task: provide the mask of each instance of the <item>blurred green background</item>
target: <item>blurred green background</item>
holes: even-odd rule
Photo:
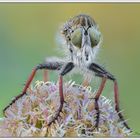
[[[119,85],[120,95],[120,105],[124,112],[125,118],[129,120],[129,124],[134,131],[140,132],[140,92],[139,94],[140,88],[140,79],[139,81],[140,64],[139,60],[140,56],[140,4],[131,4],[91,3],[0,3],[0,91],[0,115],[2,118],[2,110],[11,100],[14,96],[19,94],[23,88],[23,84],[24,84],[31,71],[34,66],[43,61],[46,56],[61,56],[55,49],[61,44],[56,41],[56,33],[58,33],[60,25],[61,25],[71,17],[81,13],[85,13],[91,15],[96,21],[99,25],[104,39],[103,45],[99,54],[98,59],[100,62],[102,64],[117,77]],[[110,97],[110,99],[113,99],[113,84],[110,82],[108,82],[105,90],[104,95]],[[38,72],[36,78],[41,80],[42,72]],[[50,79],[55,81],[55,74],[51,74]]]

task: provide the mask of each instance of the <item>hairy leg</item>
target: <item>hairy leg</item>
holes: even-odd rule
[[[48,70],[46,68],[43,72],[43,78],[44,82],[50,81],[49,80]]]
[[[13,104],[17,101],[15,100],[17,100],[22,97],[22,96],[26,94],[27,90],[29,87],[37,71],[42,69],[57,70],[61,69],[61,68],[63,64],[64,63],[56,62],[50,63],[52,62],[48,63],[44,64],[46,63],[42,64],[37,65],[35,68],[34,67],[27,81],[26,82],[26,83],[23,89],[22,93],[15,97],[8,106],[5,107],[3,111],[3,112],[5,116],[5,111]]]
[[[100,113],[98,103],[99,98],[105,86],[105,84],[107,79],[108,78],[104,77],[103,76],[101,84],[96,94],[94,100],[95,98],[95,108],[97,112],[96,116],[97,114],[96,118],[96,122],[95,126],[98,130],[99,119],[100,117]]]
[[[99,123],[99,119],[100,113],[99,111],[98,100],[100,96],[105,85],[106,79],[109,79],[113,81],[114,83],[114,92],[115,108],[116,112],[117,112],[120,119],[123,123],[126,128],[129,129],[130,129],[130,128],[126,122],[125,121],[123,116],[120,111],[119,104],[119,97],[118,86],[117,81],[113,75],[107,71],[102,67],[97,64],[93,63],[89,66],[89,68],[90,70],[94,72],[95,72],[96,76],[101,77],[102,79],[102,81],[98,91],[97,92],[97,93],[95,97],[95,109],[97,110],[97,114],[96,127],[98,128]]]
[[[69,72],[74,68],[74,64],[71,62],[69,62],[65,65],[64,66],[61,71],[59,78],[59,89],[60,101],[60,105],[57,111],[57,112],[50,122],[48,123],[49,127],[54,121],[55,123],[55,119],[56,121],[59,116],[61,111],[62,112],[63,105],[64,103],[63,88],[63,76],[67,74]]]

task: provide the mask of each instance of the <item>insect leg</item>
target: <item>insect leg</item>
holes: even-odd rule
[[[99,121],[100,117],[100,112],[99,108],[98,103],[99,98],[105,86],[105,84],[107,79],[108,78],[104,77],[103,76],[102,81],[98,90],[96,94],[94,100],[95,98],[95,108],[97,112],[96,115],[96,122],[95,126],[98,130]]]
[[[5,112],[10,106],[16,102],[16,100],[17,100],[22,97],[22,96],[26,94],[26,92],[32,81],[37,71],[41,69],[57,70],[58,70],[62,67],[63,63],[55,62],[51,63],[50,61],[50,63],[46,63],[37,65],[35,68],[34,67],[27,81],[26,82],[25,86],[21,94],[20,94],[13,99],[9,105],[4,108],[3,112],[5,115]]]
[[[57,112],[50,122],[47,124],[50,125],[54,122],[55,122],[56,119],[57,121],[58,116],[59,118],[60,113],[62,110],[64,102],[63,89],[63,76],[67,74],[69,72],[74,68],[74,64],[72,62],[68,62],[62,69],[61,74],[60,72],[59,83],[59,89],[60,101],[60,105]]]
[[[46,68],[43,72],[43,78],[44,82],[50,81],[49,80],[48,70]]]
[[[104,68],[97,64],[93,63],[89,66],[89,68],[90,70],[96,73],[95,74],[95,75],[102,78],[102,82],[97,93],[95,97],[95,106],[97,106],[97,120],[96,124],[97,122],[97,126],[98,128],[99,118],[99,113],[98,100],[102,92],[103,88],[105,84],[106,79],[109,79],[113,81],[114,83],[114,92],[115,108],[116,112],[117,112],[120,119],[123,123],[126,128],[129,129],[130,129],[130,128],[127,123],[126,123],[124,118],[120,111],[119,102],[119,97],[118,86],[117,81],[113,75],[104,69]]]

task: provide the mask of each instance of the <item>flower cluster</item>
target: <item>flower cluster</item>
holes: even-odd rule
[[[19,99],[11,106],[7,109],[5,113],[6,117],[0,119],[0,137],[122,137],[129,136],[130,132],[123,126],[122,122],[120,122],[117,113],[114,109],[113,104],[110,100],[103,96],[101,96],[98,102],[100,111],[99,127],[98,131],[95,127],[96,119],[96,112],[94,104],[94,97],[96,91],[92,91],[91,87],[85,87],[81,85],[78,85],[71,81],[63,84],[65,102],[61,113],[59,118],[54,123],[49,126],[47,125],[53,117],[59,108],[60,102],[58,83],[49,82],[37,81],[34,87],[30,87],[27,93],[23,97]]]

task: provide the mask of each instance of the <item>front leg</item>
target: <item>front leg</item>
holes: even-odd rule
[[[105,85],[107,79],[109,79],[113,81],[114,83],[114,95],[115,105],[115,109],[117,112],[120,119],[123,123],[126,128],[130,130],[130,128],[125,121],[123,116],[120,111],[119,104],[119,97],[118,86],[117,81],[113,75],[104,69],[104,68],[97,64],[93,63],[91,65],[90,63],[89,70],[90,70],[96,73],[95,74],[95,75],[102,78],[102,81],[100,86],[95,96],[95,108],[97,111],[96,123],[95,127],[98,128],[99,122],[100,113],[98,104],[98,100],[102,92]]]
[[[64,65],[61,71],[59,78],[59,91],[60,101],[60,105],[57,111],[57,112],[50,122],[48,123],[49,127],[54,121],[55,123],[55,119],[56,121],[58,117],[59,117],[60,113],[62,110],[64,102],[63,89],[63,76],[67,74],[69,72],[74,68],[74,64],[71,62],[69,62],[65,65]]]
[[[26,82],[26,83],[21,94],[20,94],[13,99],[9,105],[4,108],[3,113],[5,116],[5,111],[13,104],[20,98],[26,94],[27,90],[29,87],[37,71],[42,69],[55,70],[60,70],[64,63],[62,62],[47,62],[45,63],[37,65],[35,68],[34,67],[27,81]]]

